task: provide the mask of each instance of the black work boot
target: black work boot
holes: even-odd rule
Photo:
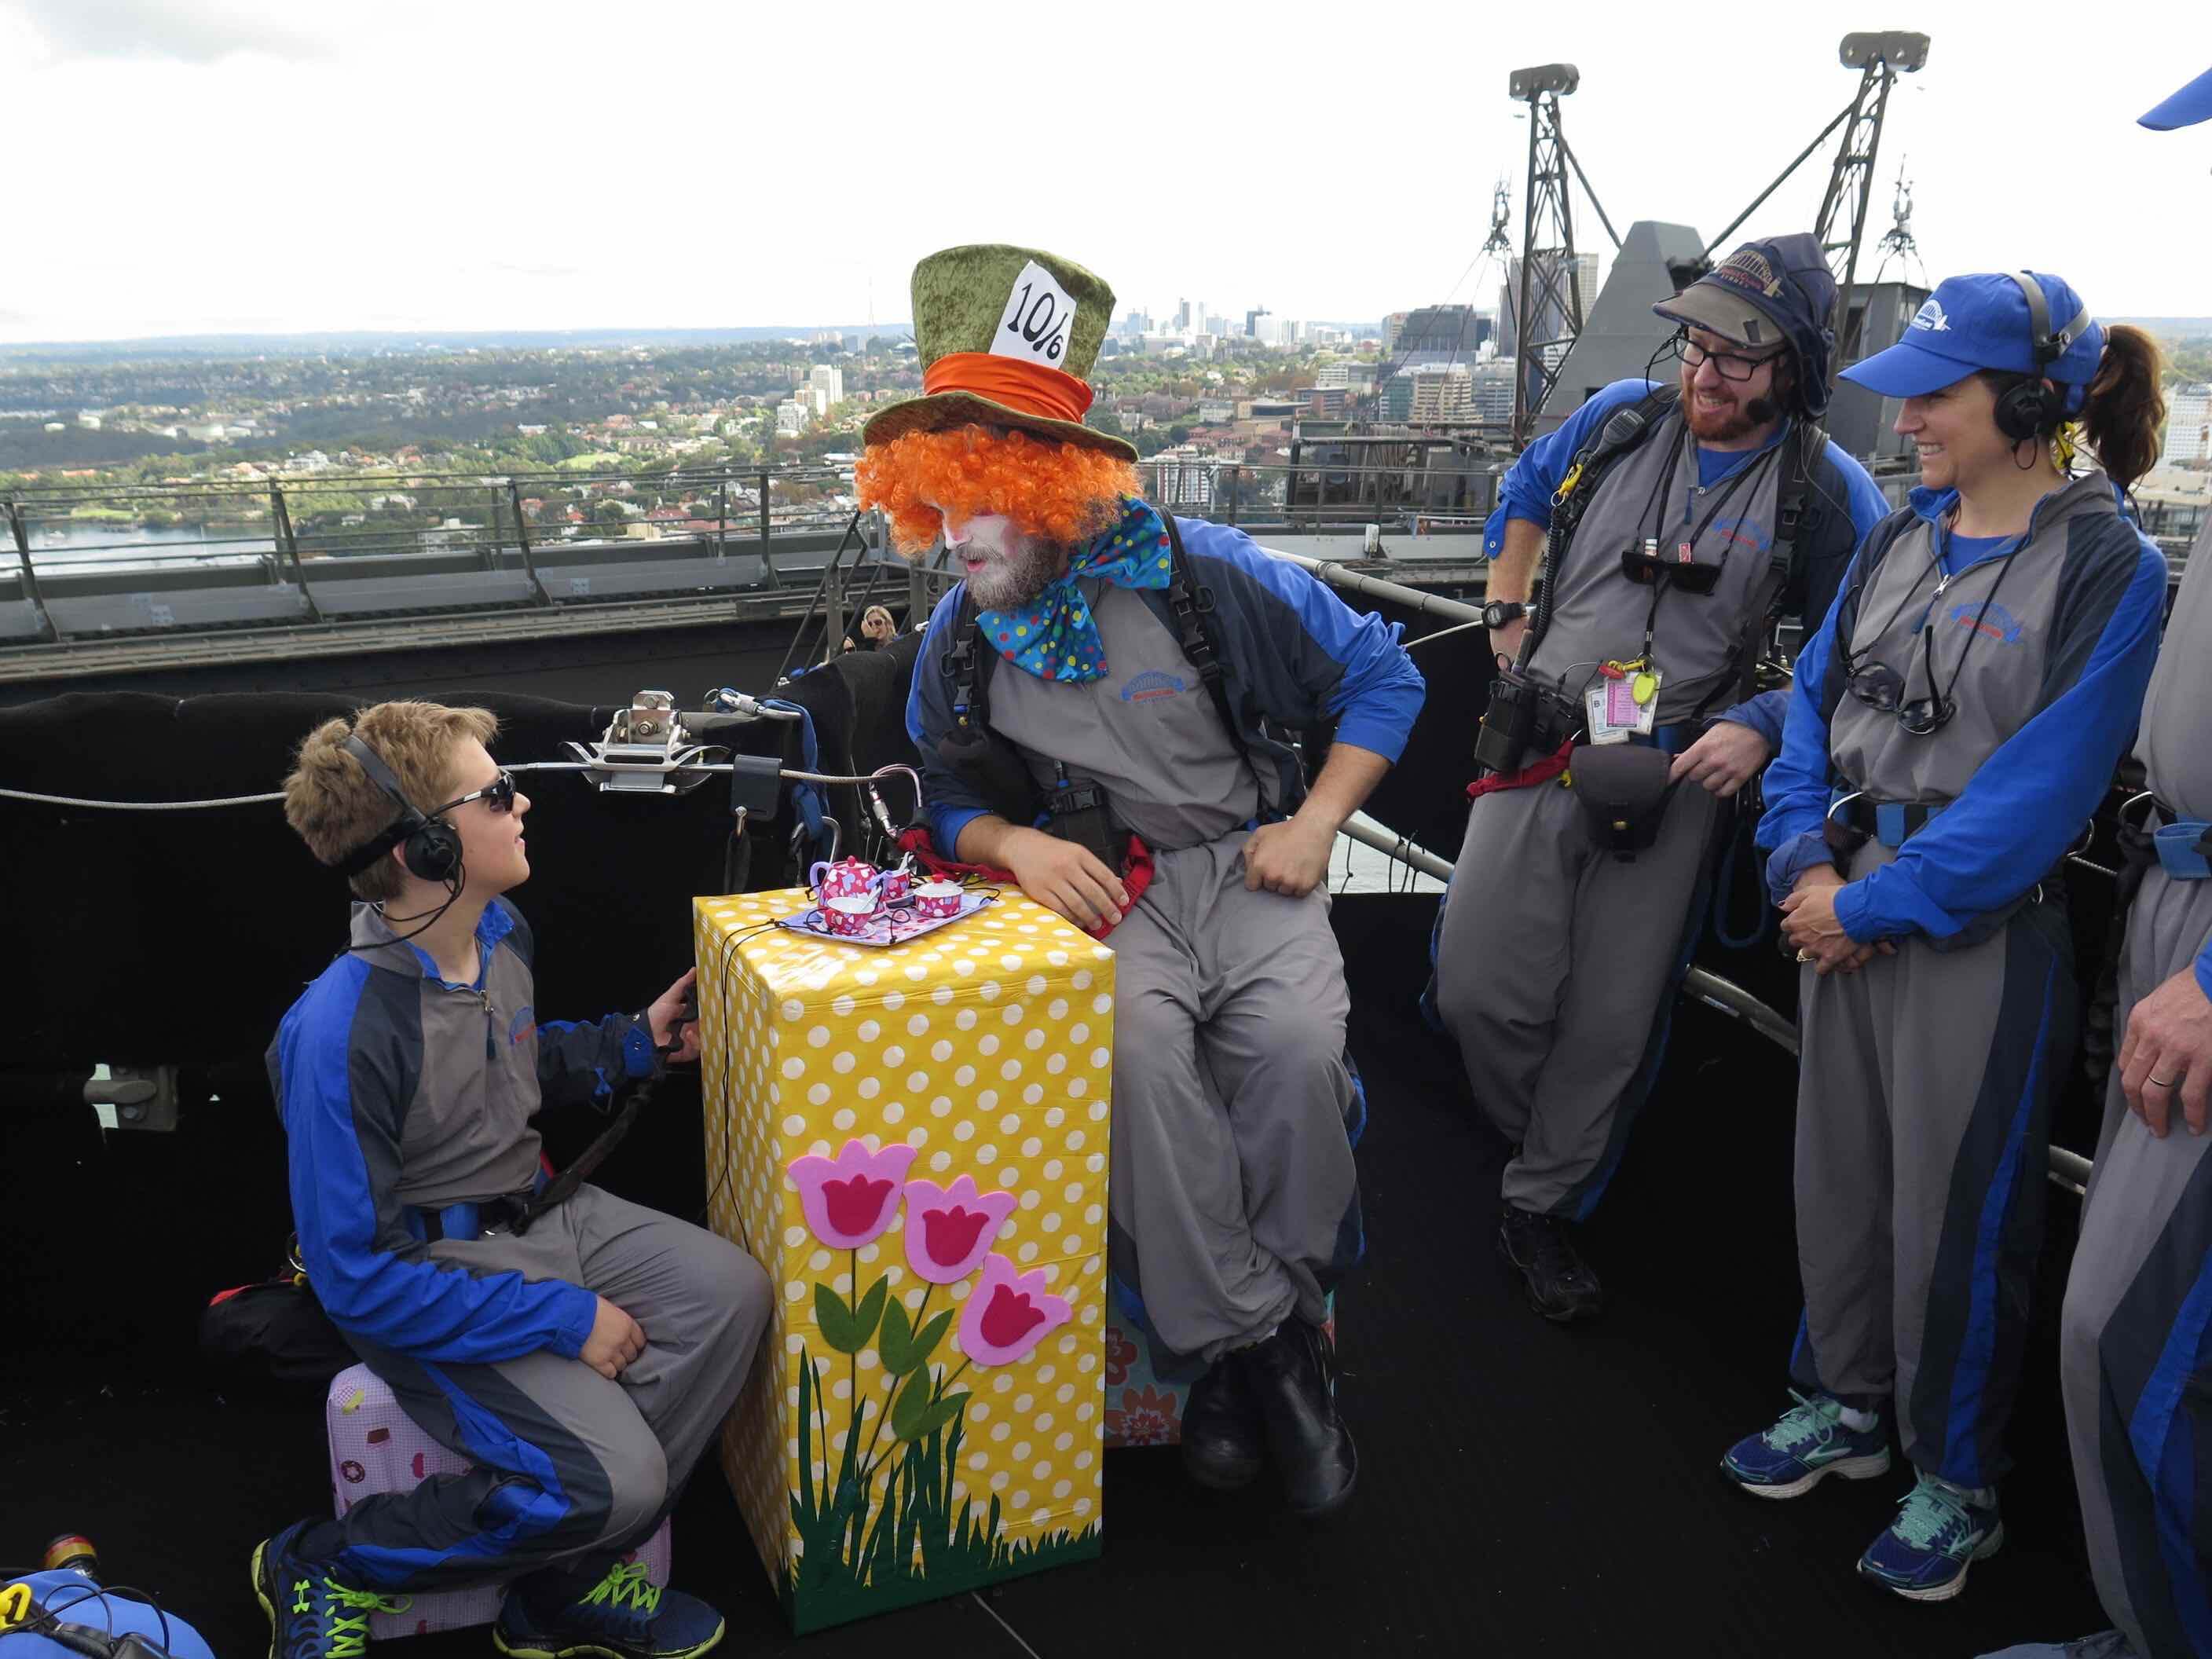
[[[1183,1413],[1181,1443],[1186,1472],[1200,1485],[1219,1490],[1235,1490],[1249,1485],[1258,1474],[1263,1462],[1265,1428],[1257,1402],[1234,1355],[1224,1355],[1192,1385]]]
[[[1358,1464],[1352,1439],[1336,1407],[1334,1346],[1320,1328],[1294,1316],[1285,1320],[1276,1333],[1261,1343],[1231,1354],[1261,1413],[1267,1447],[1279,1472],[1291,1510],[1302,1517],[1318,1518],[1336,1511],[1352,1496]]]
[[[1577,1253],[1573,1238],[1573,1224],[1561,1217],[1530,1212],[1509,1204],[1504,1206],[1498,1235],[1499,1252],[1523,1277],[1529,1304],[1535,1312],[1559,1323],[1594,1317],[1603,1309],[1603,1291],[1595,1273]]]

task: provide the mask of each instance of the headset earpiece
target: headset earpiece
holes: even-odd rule
[[[2049,371],[2091,325],[2086,306],[2061,330],[2053,331],[2048,301],[2038,281],[2025,270],[2007,273],[2020,288],[2028,307],[2033,367],[2026,378],[2007,387],[1996,396],[1992,416],[2001,433],[2016,445],[2037,437],[2054,427],[2063,410],[2063,393],[2047,380]]]
[[[342,872],[350,876],[362,872],[396,846],[401,848],[404,866],[412,874],[428,882],[449,881],[462,863],[459,834],[449,823],[425,817],[407,799],[395,775],[357,734],[349,734],[340,746],[356,758],[372,783],[398,807],[400,815],[394,824],[377,836],[343,862]]]

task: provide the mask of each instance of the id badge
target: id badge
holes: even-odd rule
[[[1604,744],[1626,741],[1632,735],[1650,735],[1654,727],[1660,677],[1656,672],[1645,671],[1616,679],[1601,679],[1584,692],[1587,732],[1591,744]],[[1639,702],[1635,693],[1640,690],[1648,692],[1645,700]]]

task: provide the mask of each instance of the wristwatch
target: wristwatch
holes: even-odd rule
[[[1525,615],[1529,608],[1526,603],[1518,601],[1491,600],[1481,606],[1481,619],[1486,629],[1495,631]]]

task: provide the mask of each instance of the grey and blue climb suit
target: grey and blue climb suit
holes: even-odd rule
[[[1392,624],[1351,611],[1301,568],[1267,555],[1235,528],[1179,520],[1191,580],[1212,593],[1212,629],[1252,762],[1243,758],[1177,639],[1163,592],[1079,579],[1103,642],[1106,676],[1087,683],[1047,682],[1000,660],[988,687],[990,725],[1016,744],[1040,786],[1050,783],[1055,763],[1103,786],[1115,817],[1153,850],[1152,884],[1106,939],[1117,956],[1109,1199],[1111,1256],[1117,1294],[1176,1364],[1212,1358],[1295,1314],[1320,1323],[1332,1274],[1356,1262],[1361,1247],[1352,1149],[1364,1106],[1343,1056],[1348,995],[1324,884],[1302,899],[1245,888],[1241,850],[1253,820],[1294,811],[1304,793],[1296,757],[1259,722],[1307,732],[1335,720],[1335,740],[1397,758],[1425,690]],[[908,728],[923,757],[933,842],[948,856],[984,805],[972,787],[939,758],[937,743],[953,726],[950,687],[937,671],[961,606],[957,586],[933,613],[909,703]]]
[[[2070,938],[2055,874],[2111,782],[2151,672],[2165,583],[2163,558],[2118,509],[2110,481],[2094,471],[2041,498],[2026,537],[1954,559],[1942,521],[1956,494],[1921,489],[1866,542],[1827,623],[1800,654],[1782,753],[1766,775],[1770,888],[1778,902],[1831,853],[1821,826],[1855,792],[1883,807],[1875,835],[1848,859],[1834,909],[1852,940],[1894,945],[1852,974],[1800,969],[1802,1050],[1795,1164],[1796,1231],[1806,1310],[1790,1364],[1794,1382],[1864,1409],[1894,1405],[1905,1454],[1922,1471],[1969,1488],[1991,1485],[2008,1467],[2002,1436],[2017,1390],[2033,1269],[2042,1234],[2051,1105],[2072,1058],[2078,1000]],[[1916,698],[1932,683],[1957,713],[1932,734],[1918,737],[1847,689],[1849,676],[1881,663],[1897,672]]]
[[[333,1562],[355,1583],[393,1592],[505,1578],[552,1566],[589,1577],[653,1532],[712,1438],[744,1379],[770,1304],[767,1277],[753,1259],[712,1234],[586,1184],[517,1238],[501,1224],[476,1233],[494,1200],[530,1192],[540,1179],[539,1138],[530,1121],[543,1105],[611,1102],[617,1080],[650,1071],[651,1036],[628,1015],[580,1026],[535,1017],[529,927],[503,899],[493,902],[477,927],[482,970],[473,985],[453,985],[367,904],[354,907],[352,951],[335,958],[286,1014],[267,1060],[286,1129],[293,1213],[308,1279],[332,1319],[413,1421],[475,1466],[401,1492],[362,1498],[341,1518],[308,1527],[297,1546],[303,1559]],[[638,1321],[645,1351],[613,1382],[579,1359],[602,1295]]]
[[[2063,1309],[2060,1364],[2074,1462],[2094,1581],[2105,1609],[2145,1659],[2212,1659],[2212,1161],[2204,1157],[2212,1136],[2192,1133],[2182,1121],[2178,1087],[2170,1097],[2169,1133],[2158,1139],[2129,1110],[2116,1065]],[[2188,562],[2142,713],[2136,754],[2147,769],[2146,787],[2182,822],[2212,820],[2212,524],[2207,524]],[[2130,909],[2118,975],[2116,1037],[2122,1040],[2134,1006],[2170,978],[2187,973],[2212,997],[2212,880],[2183,877],[2150,867]],[[2179,1085],[2174,1066],[2160,1071]]]
[[[1579,804],[1557,782],[1490,792],[1474,800],[1437,938],[1437,1012],[1460,1048],[1477,1103],[1516,1152],[1504,1171],[1503,1197],[1520,1209],[1580,1218],[1592,1212],[1621,1154],[1663,1048],[1671,981],[1680,974],[1703,915],[1694,900],[1723,805],[1701,786],[1678,787],[1667,805],[1656,844],[1625,862],[1596,845]],[[1655,738],[1673,750],[1688,746],[1705,711],[1775,735],[1779,691],[1731,707],[1749,607],[1768,566],[1780,478],[1782,434],[1708,485],[1676,409],[1602,477],[1555,579],[1551,628],[1528,665],[1533,677],[1578,701],[1601,661],[1639,656],[1654,591],[1623,574],[1620,551],[1656,531],[1670,543],[1694,535],[1697,558],[1725,566],[1710,597],[1668,592],[1656,614],[1653,656],[1662,676]],[[1551,499],[1573,460],[1613,410],[1645,398],[1652,384],[1638,379],[1606,386],[1556,433],[1530,447],[1508,476],[1489,536],[1494,552],[1510,518],[1548,524]],[[1802,550],[1833,551],[1835,567],[1887,507],[1863,469],[1830,443],[1816,459]]]

